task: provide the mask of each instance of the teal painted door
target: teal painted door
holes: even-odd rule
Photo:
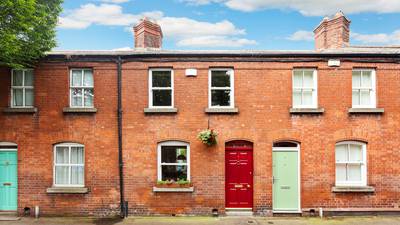
[[[273,154],[273,211],[299,211],[299,196],[298,157],[298,151],[274,151]]]
[[[0,210],[17,210],[17,195],[18,191],[17,172],[17,151],[0,151]]]

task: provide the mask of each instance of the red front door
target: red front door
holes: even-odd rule
[[[232,143],[228,143],[226,147],[225,157],[226,169],[226,208],[253,208],[253,151],[252,144],[248,142],[234,142]]]

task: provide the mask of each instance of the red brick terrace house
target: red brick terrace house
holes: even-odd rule
[[[128,211],[130,215],[241,213],[245,214],[270,215],[277,213],[350,212],[400,212],[400,132],[400,48],[382,47],[354,47],[349,45],[349,20],[341,13],[332,18],[325,18],[315,30],[315,50],[303,51],[175,51],[161,50],[162,38],[161,27],[146,19],[135,27],[136,49],[131,51],[51,51],[34,69],[16,70],[0,68],[0,210],[30,213],[38,205],[42,215],[109,215]],[[217,144],[209,147],[197,139],[199,132],[209,128],[217,133]]]

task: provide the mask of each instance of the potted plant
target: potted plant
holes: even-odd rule
[[[186,180],[187,179],[179,179],[179,177],[177,181],[171,180],[169,180],[157,181],[157,187],[166,188],[182,188],[191,187],[191,182]]]
[[[208,146],[212,146],[216,144],[217,142],[217,138],[216,140],[217,134],[217,133],[213,131],[213,129],[208,129],[201,131],[198,135],[198,139]]]

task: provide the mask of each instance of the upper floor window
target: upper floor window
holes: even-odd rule
[[[341,143],[336,144],[335,156],[336,160],[336,186],[366,186],[367,182],[366,165],[366,144],[361,142],[350,141],[340,142]]]
[[[173,69],[150,69],[149,72],[149,107],[160,108],[170,108],[174,106],[174,91],[173,84],[174,86],[173,77]]]
[[[79,108],[82,107],[92,108],[94,105],[94,82],[92,69],[71,69],[70,82],[70,106]]]
[[[17,108],[18,107],[33,107],[34,103],[34,79],[33,70],[31,69],[14,69],[16,70],[12,70],[11,93],[11,107]]]
[[[352,108],[376,108],[375,75],[375,70],[371,69],[355,69],[352,73]]]
[[[54,186],[67,186],[84,187],[84,146],[80,144],[72,143],[63,143],[55,145],[54,150]]]
[[[318,108],[317,97],[317,69],[295,69],[293,72],[293,108]]]
[[[190,147],[188,143],[177,141],[165,141],[167,142],[162,142],[158,144],[158,181],[177,181],[181,180],[188,181],[190,180]]]
[[[228,69],[216,68],[214,69],[210,69],[209,74],[209,108],[234,108],[234,73],[233,69]]]

